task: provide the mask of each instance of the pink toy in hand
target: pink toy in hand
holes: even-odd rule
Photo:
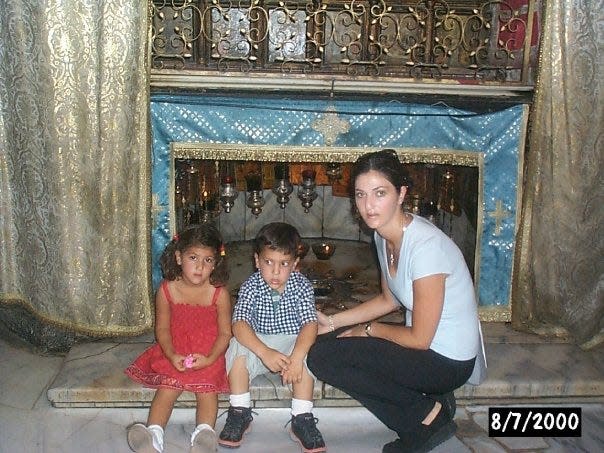
[[[186,356],[183,362],[185,368],[189,369],[193,367],[194,359],[194,358],[192,354],[190,354]]]

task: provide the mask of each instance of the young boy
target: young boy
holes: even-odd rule
[[[226,354],[227,369],[231,391],[228,415],[225,425],[219,436],[219,444],[232,448],[239,447],[252,421],[249,383],[255,376],[271,372],[280,374],[284,384],[290,384],[293,388],[291,428],[292,438],[300,443],[303,453],[316,453],[326,451],[325,444],[312,413],[314,378],[308,371],[305,361],[307,353],[316,338],[318,329],[313,287],[309,280],[295,269],[299,261],[297,253],[301,238],[294,226],[284,223],[276,222],[265,225],[255,237],[254,257],[257,270],[241,285],[232,318],[233,336]]]

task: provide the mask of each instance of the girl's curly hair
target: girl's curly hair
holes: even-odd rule
[[[217,228],[211,223],[205,223],[198,225],[191,225],[183,231],[176,235],[163,251],[160,261],[163,277],[168,280],[175,280],[182,275],[182,267],[176,263],[176,251],[183,253],[188,249],[192,247],[207,247],[214,250],[216,260],[214,269],[210,276],[210,283],[215,286],[224,286],[228,280],[228,270],[226,257],[224,253],[224,246],[222,238]]]

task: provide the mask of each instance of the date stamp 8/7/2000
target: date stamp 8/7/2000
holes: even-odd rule
[[[488,411],[489,431],[489,437],[581,437],[581,421],[582,415],[580,407],[518,407],[505,406],[501,407],[490,407]]]

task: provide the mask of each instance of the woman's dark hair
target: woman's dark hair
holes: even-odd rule
[[[367,229],[366,234],[370,231],[362,219],[358,211],[355,201],[355,186],[357,177],[372,170],[380,172],[395,188],[398,193],[403,185],[410,191],[412,183],[406,170],[401,163],[395,150],[391,149],[384,149],[379,151],[366,153],[360,156],[355,163],[351,171],[351,182],[350,186],[351,194],[351,211],[353,218],[360,222],[363,230]]]
[[[259,255],[265,247],[275,250],[279,250],[285,254],[297,257],[299,247],[301,242],[301,238],[296,228],[289,224],[282,222],[273,222],[263,226],[256,236],[254,244],[254,252]]]
[[[213,249],[216,261],[214,269],[210,276],[210,283],[214,286],[224,286],[228,280],[228,268],[222,238],[216,227],[210,223],[203,223],[203,224],[190,226],[175,236],[172,240],[166,247],[160,259],[160,263],[164,279],[175,280],[182,275],[182,270],[181,266],[177,264],[176,259],[175,252],[178,251],[182,254],[188,249],[192,247],[207,247]]]
[[[401,163],[395,150],[391,149],[384,149],[380,151],[367,153],[360,156],[355,163],[351,172],[351,181],[352,191],[354,195],[354,188],[357,177],[372,170],[382,173],[387,180],[394,185],[398,192],[403,185],[409,189],[411,186],[411,181],[407,172]]]

